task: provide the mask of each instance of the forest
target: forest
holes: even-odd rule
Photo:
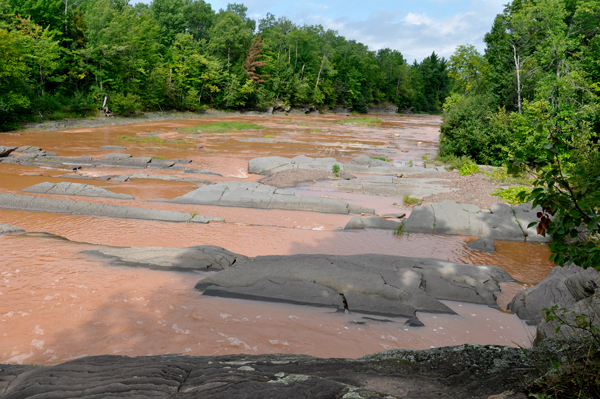
[[[600,2],[591,0],[540,0],[532,1],[514,0],[497,16],[485,38],[485,51],[481,55],[472,44],[459,46],[449,60],[448,71],[453,80],[453,91],[443,105],[445,112],[441,127],[440,154],[442,159],[507,167],[506,171],[531,183],[533,189],[522,188],[520,199],[542,207],[538,232],[552,234],[550,247],[554,252],[551,258],[558,265],[568,265],[574,262],[580,266],[600,268],[600,149],[599,145],[600,115]]]
[[[224,109],[267,110],[275,104],[283,107],[312,105],[322,110],[338,106],[365,113],[368,105],[387,103],[414,112],[438,112],[451,89],[451,80],[447,72],[447,61],[434,53],[420,62],[409,63],[398,50],[385,49],[370,51],[366,45],[345,38],[319,25],[298,25],[286,18],[269,15],[257,21],[249,18],[245,5],[233,3],[218,11],[202,0],[154,0],[149,4],[130,4],[128,0],[0,0],[0,128],[13,128],[23,121],[81,116],[101,108],[107,96],[109,109],[117,115],[129,115],[144,111],[182,110],[199,111],[208,106]]]

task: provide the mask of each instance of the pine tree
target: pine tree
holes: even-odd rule
[[[268,61],[258,61],[257,59],[262,56],[263,49],[262,48],[262,36],[259,36],[254,39],[249,49],[247,57],[243,64],[244,69],[249,79],[250,79],[255,83],[263,83],[266,81],[262,78],[265,78],[270,75],[260,75],[256,73],[256,69],[264,66],[268,64]]]

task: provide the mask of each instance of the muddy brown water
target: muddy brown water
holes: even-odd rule
[[[227,223],[196,225],[5,210],[0,210],[0,223],[12,224],[31,232],[48,232],[69,240],[35,234],[0,236],[0,362],[52,364],[87,355],[112,354],[139,355],[174,353],[205,355],[237,353],[294,353],[328,357],[356,357],[383,350],[397,348],[419,349],[465,343],[528,345],[533,331],[512,314],[484,306],[446,301],[458,316],[418,314],[427,327],[406,329],[400,320],[364,322],[363,315],[333,313],[333,309],[317,309],[285,305],[203,297],[192,288],[205,275],[112,266],[78,252],[101,245],[185,247],[195,245],[217,245],[248,256],[309,253],[344,254],[374,253],[437,258],[470,264],[501,266],[522,283],[505,283],[497,301],[503,309],[516,292],[544,278],[551,267],[547,245],[496,241],[497,252],[491,254],[472,251],[465,247],[474,237],[393,234],[382,230],[340,231],[351,216],[277,210],[261,210],[145,202],[154,198],[173,198],[192,190],[200,184],[138,179],[123,183],[59,178],[66,171],[49,167],[0,164],[0,192],[13,194],[36,183],[68,181],[86,183],[135,196],[135,201],[80,197],[72,199],[212,215],[225,218]],[[345,161],[362,154],[387,156],[396,161],[420,160],[425,154],[435,154],[438,143],[440,117],[381,115],[382,125],[370,127],[340,125],[341,115],[294,117],[235,117],[177,121],[52,132],[22,132],[18,135],[0,135],[0,145],[32,145],[66,156],[89,155],[100,157],[113,152],[144,156],[193,159],[189,167],[222,173],[224,177],[157,170],[83,169],[80,173],[90,176],[144,173],[195,177],[212,181],[255,181],[260,177],[247,174],[247,161],[258,156],[332,156]],[[175,128],[225,120],[257,123],[267,127],[261,130],[218,134],[182,135]],[[119,140],[120,136],[140,137],[153,132],[163,138],[182,138],[194,144],[135,143]],[[347,199],[382,210],[403,211],[391,205],[399,199],[363,196]],[[107,144],[127,146],[127,151],[106,151],[97,148]],[[266,143],[239,141],[274,136],[276,142]],[[307,121],[309,127],[296,125]]]

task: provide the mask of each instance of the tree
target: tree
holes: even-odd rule
[[[269,76],[267,75],[260,75],[256,73],[256,69],[264,66],[268,64],[268,61],[259,61],[258,58],[262,56],[262,37],[259,35],[253,40],[249,50],[246,58],[243,64],[244,69],[249,79],[250,79],[255,83],[263,83],[265,82],[264,78]]]
[[[484,58],[476,49],[473,45],[459,45],[449,60],[449,66],[448,73],[455,81],[455,89],[463,93],[480,93],[483,89],[483,83],[486,66]]]
[[[227,69],[229,70],[232,63],[237,63],[251,37],[251,32],[241,17],[237,14],[231,11],[220,11],[216,17],[216,22],[209,31],[209,50],[214,54],[226,59],[227,61]]]

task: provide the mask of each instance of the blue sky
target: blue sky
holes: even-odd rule
[[[347,38],[367,44],[372,51],[387,47],[401,51],[407,61],[420,60],[434,52],[448,58],[459,44],[474,44],[481,52],[484,48],[483,37],[489,30],[496,14],[501,13],[508,0],[423,0],[419,1],[387,0],[301,0],[290,2],[278,0],[214,0],[209,2],[214,10],[226,7],[228,2],[243,2],[248,8],[248,14],[255,19],[263,18],[269,11],[277,17],[285,16],[297,24],[322,24],[325,28],[334,29]],[[142,0],[147,4],[151,0]]]

